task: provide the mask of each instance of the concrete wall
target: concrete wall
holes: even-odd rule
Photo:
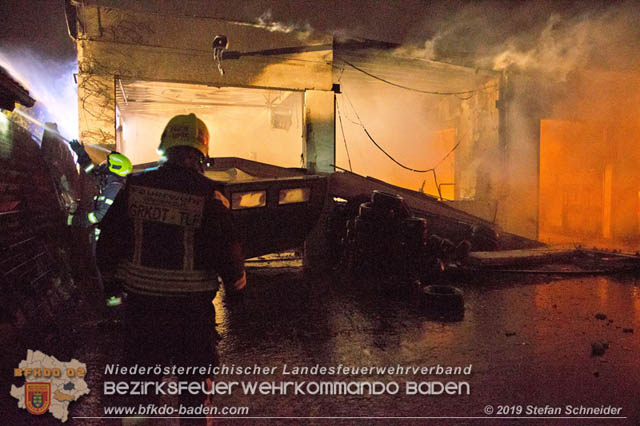
[[[455,200],[476,200],[483,204],[489,200],[495,200],[499,197],[502,162],[500,155],[498,131],[499,122],[496,102],[499,96],[499,79],[495,77],[485,83],[486,90],[479,91],[470,96],[452,97],[446,98],[449,103],[454,102],[454,108],[449,108],[454,112],[449,119],[454,121],[457,132],[456,142],[461,142],[454,152],[455,158]]]
[[[328,124],[326,111],[333,110],[333,97],[329,95],[332,85],[332,36],[312,36],[304,33],[272,31],[249,24],[235,23],[218,19],[146,13],[94,6],[78,7],[79,113],[81,139],[88,143],[115,144],[115,92],[117,88],[115,77],[153,81],[167,81],[213,85],[323,91],[328,95],[320,97],[313,95],[315,107],[309,108],[306,115],[307,123],[313,130],[317,121]],[[248,55],[222,61],[224,76],[219,73],[211,45],[214,35],[226,35],[229,41],[229,51],[252,52],[271,49],[298,48],[296,52],[254,56]],[[314,131],[308,134],[311,149],[317,152],[320,147],[329,149],[327,135],[334,130]],[[320,156],[332,156],[333,147],[331,151]]]
[[[305,156],[308,168],[313,172],[333,171],[333,166],[336,162],[335,157],[334,106],[334,93],[330,91],[307,90],[305,94],[305,117],[307,141]]]

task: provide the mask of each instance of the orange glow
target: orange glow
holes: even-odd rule
[[[439,189],[444,199],[454,200],[493,199],[496,195],[499,174],[494,166],[498,156],[498,110],[495,105],[499,95],[498,74],[428,62],[379,53],[365,56],[354,55],[352,61],[379,76],[409,87],[448,91],[463,90],[470,87],[487,87],[470,97],[442,96],[401,89],[381,82],[350,68],[335,73],[336,83],[340,82],[342,94],[336,96],[336,161],[338,166],[361,175],[373,177],[395,185],[434,196],[439,196]],[[430,168],[436,168],[437,186]]]
[[[455,151],[444,160],[438,168],[438,179],[440,186],[441,194],[444,199],[450,200],[454,200],[455,178]],[[436,158],[443,158],[454,146],[456,142],[456,130],[452,128],[435,132],[434,149]]]
[[[374,163],[371,170],[366,173],[396,185],[415,190],[421,190],[425,193],[434,196],[438,196],[438,189],[433,178],[432,174],[418,174],[404,170],[382,157],[379,164]],[[432,164],[436,161],[445,157],[456,143],[456,129],[451,128],[435,131],[428,135],[421,145],[415,145],[408,147],[404,147],[405,152],[412,154],[407,158],[415,158],[416,164]],[[437,167],[437,177],[443,199],[454,200],[454,166],[455,152],[453,152]]]
[[[573,96],[557,105],[553,115],[568,118],[564,120],[540,120],[540,165],[539,228],[541,240],[553,243],[579,242],[600,247],[631,249],[640,241],[640,175],[637,171],[640,163],[640,146],[637,142],[640,138],[640,84],[636,74],[622,74],[586,73],[571,83]]]
[[[612,166],[608,163],[605,168],[604,176],[603,189],[603,212],[602,235],[605,239],[611,238],[611,224],[612,182]]]
[[[540,165],[540,234],[559,234],[583,238],[598,237],[602,229],[603,196],[601,191],[604,172],[598,164],[583,162],[583,155],[574,155],[581,149],[592,151],[590,157],[594,160],[601,158],[604,153],[599,151],[605,148],[604,144],[598,143],[597,132],[578,122],[543,120],[541,124]]]

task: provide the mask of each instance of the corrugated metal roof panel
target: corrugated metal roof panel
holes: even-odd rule
[[[11,77],[7,70],[0,66],[0,107],[13,111],[14,105],[16,102],[28,107],[34,106],[35,100],[29,96],[29,92],[19,83]]]

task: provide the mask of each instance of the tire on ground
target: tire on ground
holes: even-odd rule
[[[445,312],[458,312],[464,310],[464,293],[459,288],[447,285],[429,285],[423,288],[423,298],[425,309],[432,311]]]

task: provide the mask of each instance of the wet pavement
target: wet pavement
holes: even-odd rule
[[[243,301],[229,305],[221,294],[216,299],[220,363],[227,366],[273,367],[274,374],[217,375],[214,381],[275,382],[362,381],[397,382],[400,390],[396,395],[291,395],[247,395],[237,390],[230,396],[214,396],[215,406],[249,406],[248,418],[216,419],[216,424],[396,424],[636,425],[640,422],[640,276],[553,278],[544,276],[467,277],[452,283],[465,291],[465,315],[460,321],[429,320],[407,292],[374,277],[358,284],[337,273],[318,278],[306,278],[301,268],[253,269],[249,275],[249,288]],[[128,424],[120,419],[81,419],[76,416],[103,416],[103,407],[117,403],[115,397],[102,395],[104,364],[121,362],[122,356],[122,329],[117,326],[98,326],[88,319],[37,349],[56,353],[58,359],[75,358],[88,364],[91,393],[71,405],[69,425]],[[470,375],[408,374],[320,375],[283,373],[304,366],[357,366],[391,367],[472,366]],[[528,407],[560,407],[564,411],[566,405],[590,407],[610,406],[622,408],[618,419],[566,419],[521,418]],[[459,381],[469,382],[470,395],[406,395],[406,382]],[[2,411],[11,424],[51,425],[60,423],[48,414],[36,418],[17,408],[14,399],[2,403]],[[523,413],[500,418],[495,411],[501,406],[522,407]],[[603,356],[592,356],[592,342],[607,346]],[[152,419],[145,424],[179,424],[177,419]],[[8,358],[23,359],[17,348],[7,350]],[[204,424],[202,419],[182,420],[182,424]],[[487,405],[494,409],[494,418],[487,418]],[[137,397],[130,397],[131,406],[138,403]],[[597,314],[606,314],[606,319],[595,318]],[[177,402],[166,398],[159,402]]]

